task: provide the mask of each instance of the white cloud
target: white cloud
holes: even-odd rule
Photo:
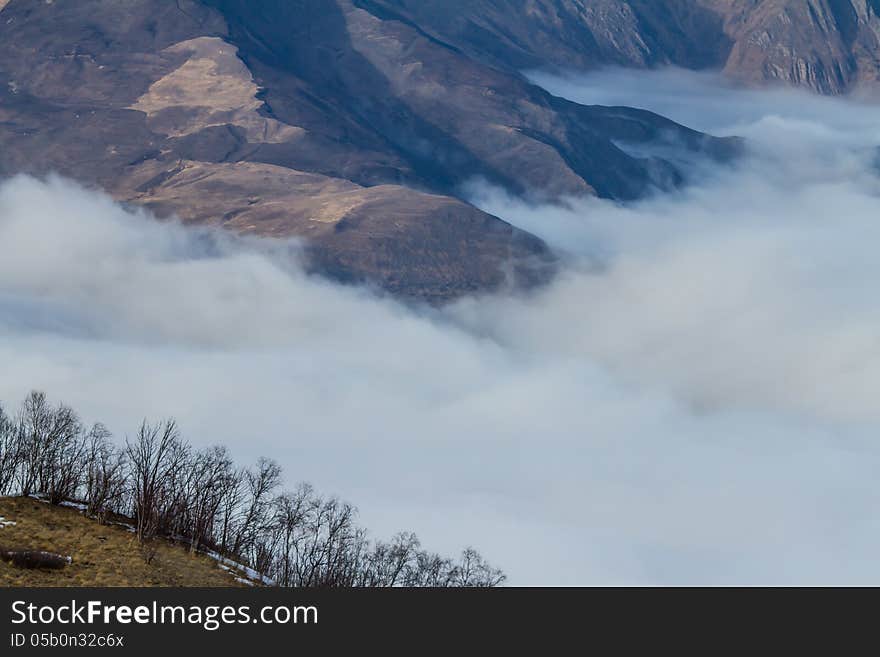
[[[131,431],[142,416],[175,415],[194,443],[228,443],[242,461],[265,453],[283,462],[291,481],[303,477],[360,505],[366,524],[383,534],[412,527],[431,548],[452,552],[471,542],[510,573],[512,583],[880,583],[877,468],[880,454],[875,438],[880,416],[872,392],[880,387],[880,309],[874,289],[880,270],[876,256],[880,202],[870,146],[880,139],[880,123],[864,105],[782,94],[721,90],[713,78],[668,72],[636,78],[540,79],[550,89],[577,99],[647,106],[720,133],[746,134],[754,147],[738,167],[706,170],[698,187],[628,206],[574,199],[567,208],[528,205],[488,189],[475,189],[479,204],[543,236],[568,254],[568,267],[555,284],[538,294],[464,301],[443,311],[415,310],[303,275],[295,265],[295,245],[235,241],[153,222],[61,180],[14,179],[0,190],[0,400],[17,401],[31,387],[43,388],[120,432]]]

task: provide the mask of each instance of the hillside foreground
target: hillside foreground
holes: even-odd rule
[[[242,586],[236,575],[220,566],[215,560],[205,555],[191,553],[184,547],[165,540],[158,540],[155,555],[149,564],[144,559],[135,535],[124,526],[117,524],[102,524],[87,517],[75,508],[53,506],[31,498],[0,497],[0,550],[43,550],[71,557],[71,564],[60,570],[22,569],[0,559],[0,586],[47,587],[83,586],[138,587],[219,587]]]

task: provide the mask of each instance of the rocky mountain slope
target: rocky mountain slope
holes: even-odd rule
[[[518,193],[551,198],[584,193],[624,199],[680,184],[685,174],[674,162],[635,154],[650,151],[642,146],[667,144],[713,157],[730,157],[737,145],[702,135],[647,112],[621,108],[584,107],[552,96],[524,80],[514,65],[502,66],[432,34],[434,28],[388,12],[386,7],[357,0],[129,0],[123,4],[114,0],[9,0],[0,9],[0,175],[55,171],[110,191],[116,198],[194,223],[224,226],[244,234],[305,237],[313,269],[343,280],[369,280],[400,296],[441,301],[474,291],[541,281],[552,271],[552,256],[540,241],[458,199],[461,184],[478,177]]]
[[[859,84],[873,85],[880,80],[880,0],[765,0],[757,3],[751,0],[699,0],[724,17],[724,31],[732,43],[723,68],[732,76],[750,82],[774,80],[828,94],[844,93]]]
[[[880,77],[880,0],[358,0],[358,4],[426,27],[435,38],[441,39],[484,61],[507,68],[545,67],[584,68],[606,65],[645,67],[670,64],[692,69],[723,68],[731,77],[751,83],[777,81],[830,94],[842,93],[859,83],[876,83]]]
[[[716,8],[703,6],[703,0],[356,0],[356,4],[386,17],[394,17],[420,26],[433,36],[453,45],[472,56],[502,68],[516,70],[555,65],[566,68],[584,69],[604,65],[643,67],[672,64],[689,68],[721,67],[732,44],[723,35],[724,17]]]
[[[553,258],[541,241],[462,201],[461,185],[480,178],[516,193],[551,199],[583,193],[624,200],[681,184],[686,174],[676,162],[643,154],[669,152],[668,146],[716,158],[731,157],[737,145],[696,133],[653,114],[625,108],[584,107],[550,95],[525,81],[520,71],[536,67],[588,68],[610,64],[644,67],[672,64],[690,68],[717,68],[748,82],[779,81],[837,94],[880,76],[880,0],[261,0],[64,0],[0,0],[0,176],[54,171],[107,190],[117,198],[194,224],[223,226],[241,233],[305,239],[312,269],[344,281],[371,281],[395,294],[439,302],[474,291],[539,282],[552,272]]]

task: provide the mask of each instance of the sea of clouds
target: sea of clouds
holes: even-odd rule
[[[452,553],[472,543],[519,584],[880,583],[880,483],[880,300],[880,179],[877,174],[880,114],[868,99],[831,100],[790,92],[736,90],[710,75],[665,71],[650,73],[607,71],[585,76],[531,76],[552,92],[580,102],[645,107],[712,134],[746,136],[749,154],[735,165],[702,165],[686,189],[626,205],[592,199],[572,199],[563,206],[532,205],[476,183],[470,190],[475,204],[541,236],[563,255],[564,267],[556,282],[538,293],[465,300],[442,310],[408,308],[365,290],[338,286],[301,273],[293,244],[239,241],[158,222],[66,181],[16,178],[0,186],[0,400],[14,406],[30,388],[41,388],[124,436],[146,417],[174,416],[195,445],[227,444],[242,463],[264,454],[282,462],[291,484],[302,478],[359,505],[365,524],[381,535],[414,529],[429,548]]]

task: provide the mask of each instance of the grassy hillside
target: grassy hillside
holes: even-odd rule
[[[0,560],[0,586],[155,586],[212,587],[241,586],[230,573],[220,568],[215,561],[205,556],[191,554],[182,547],[162,540],[151,563],[145,563],[134,535],[126,529],[117,525],[102,525],[74,509],[56,507],[28,498],[0,498],[0,517],[17,524],[0,527],[0,549],[45,550],[72,557],[72,563],[60,571],[20,569]]]

